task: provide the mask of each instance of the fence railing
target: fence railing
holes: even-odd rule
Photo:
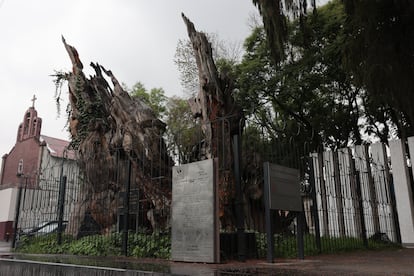
[[[315,153],[291,139],[276,139],[252,129],[246,129],[241,135],[241,202],[243,202],[244,226],[249,257],[264,258],[266,245],[263,194],[263,162],[269,162],[300,169],[305,225],[305,255],[344,249],[367,247],[373,242],[387,243],[400,243],[393,185],[385,145],[377,144]],[[100,178],[99,188],[89,185],[88,180],[73,160],[62,159],[49,162],[43,167],[36,188],[31,185],[23,186],[18,225],[20,234],[18,246],[23,250],[40,239],[44,244],[53,243],[58,253],[118,255],[122,254],[143,257],[168,257],[170,250],[169,212],[170,194],[156,194],[157,190],[151,190],[151,183],[155,186],[171,185],[170,168],[159,169],[164,165],[157,164],[158,160],[145,160],[145,153],[133,160],[126,158],[124,153],[118,152],[111,162],[115,164],[112,171],[96,170],[96,179]],[[296,256],[297,215],[281,209],[274,213],[275,251],[280,256]],[[217,151],[221,170],[229,170],[231,138],[227,121],[221,120],[216,129],[223,132]],[[230,235],[235,229],[222,228],[222,256],[233,257],[237,246]],[[184,153],[192,159],[202,159],[203,143],[199,142],[196,153]],[[171,166],[178,165],[182,158],[173,156]],[[98,157],[94,156],[90,161],[91,165]]]

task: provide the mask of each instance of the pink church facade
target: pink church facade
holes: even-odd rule
[[[33,104],[24,114],[23,120],[18,127],[16,142],[8,154],[3,155],[2,160],[0,183],[0,240],[5,240],[13,234],[14,230],[13,228],[17,197],[17,190],[20,185],[26,188],[33,189],[37,189],[41,175],[42,159],[46,150],[50,156],[61,158],[69,145],[68,141],[63,140],[41,135],[42,120],[38,115],[34,105],[34,99]],[[73,153],[71,151],[69,158],[74,159]]]

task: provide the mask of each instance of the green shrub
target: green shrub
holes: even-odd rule
[[[171,246],[171,239],[169,233],[155,233],[151,234],[135,233],[130,235],[129,243],[132,249],[131,255],[135,257],[145,257],[149,258],[153,257],[158,258],[163,258],[167,259],[170,258]]]
[[[321,237],[321,253],[327,254],[328,253],[337,253],[358,250],[369,250],[388,249],[399,248],[402,247],[398,244],[390,242],[384,242],[372,240],[368,240],[368,249],[364,245],[362,239],[351,237]],[[274,256],[281,258],[293,258],[297,257],[297,238],[293,235],[287,235],[274,234]],[[315,236],[307,233],[304,237],[304,252],[305,256],[310,256],[319,254],[319,250],[317,246]],[[266,257],[267,251],[267,241],[266,234],[262,233],[256,233],[256,240],[258,256],[260,258]]]
[[[61,254],[66,252],[70,243],[73,239],[69,236],[65,236],[65,234],[62,238],[62,244],[58,246],[57,239],[57,234],[52,234],[48,235],[35,237],[22,236],[19,240],[17,244],[17,251],[22,253],[41,254]]]
[[[21,237],[18,243],[17,251],[22,253],[41,254],[64,254],[94,256],[116,256],[121,255],[122,245],[122,234],[115,233],[107,236],[99,235],[89,236],[76,240],[69,236],[63,235],[61,245],[57,245],[57,235],[53,234],[44,236],[34,237]],[[162,258],[166,259],[170,258],[171,252],[171,237],[170,233],[154,233],[150,234],[145,232],[137,233],[130,232],[128,236],[128,252],[132,257],[147,258]],[[361,239],[350,237],[344,237],[340,238],[332,237],[321,237],[321,245],[322,253],[336,253],[353,250],[366,250]],[[275,234],[274,238],[275,244],[274,251],[275,257],[284,258],[293,258],[297,257],[297,245],[296,236]],[[304,237],[304,246],[305,256],[307,256],[319,254],[314,235],[306,234]],[[266,234],[262,233],[255,233],[256,239],[258,257],[262,258],[266,257],[267,251],[267,243]],[[402,247],[398,244],[370,239],[368,242],[368,249],[374,250],[392,248],[398,248]]]
[[[121,255],[122,243],[122,234],[118,233],[106,236],[101,235],[87,236],[77,240],[74,239],[69,236],[64,236],[61,246],[57,244],[57,238],[56,234],[47,235],[38,237],[22,237],[19,241],[17,251],[22,253],[39,254],[65,254],[91,256],[116,256]],[[131,256],[137,257],[160,258],[169,258],[171,249],[171,241],[169,233],[155,233],[151,234],[143,233],[134,233],[130,232],[128,236],[128,251]]]

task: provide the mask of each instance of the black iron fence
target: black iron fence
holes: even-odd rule
[[[297,232],[304,232],[303,248],[306,255],[386,245],[399,243],[399,232],[390,173],[384,146],[369,148],[365,146],[315,153],[304,143],[294,137],[273,137],[263,130],[248,126],[242,131],[241,123],[236,127],[230,127],[231,120],[223,119],[214,124],[213,129],[216,133],[212,154],[219,159],[219,172],[234,178],[229,183],[234,192],[223,204],[225,211],[221,220],[221,253],[223,259],[237,258],[240,244],[235,233],[241,231],[245,233],[245,256],[249,258],[265,258],[267,246],[264,203],[263,198],[263,162],[269,162],[298,169],[300,173],[301,191],[304,212],[300,214],[283,210],[272,212],[274,219],[275,256],[294,257],[298,255]],[[21,251],[94,255],[128,255],[140,257],[169,258],[171,243],[170,237],[171,167],[184,162],[189,162],[210,158],[206,152],[207,141],[197,138],[197,145],[181,147],[179,143],[167,142],[167,150],[171,157],[170,161],[149,159],[150,145],[139,154],[129,155],[120,149],[110,149],[82,157],[83,161],[81,165],[75,160],[52,158],[43,164],[34,185],[23,185],[19,212],[17,246]],[[304,218],[304,229],[298,229],[298,218]],[[240,166],[233,166],[239,153]],[[162,147],[164,141],[150,143]],[[195,137],[203,137],[199,132],[194,132]]]

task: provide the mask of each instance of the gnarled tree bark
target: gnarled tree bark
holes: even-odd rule
[[[242,109],[236,103],[233,98],[234,86],[232,78],[225,72],[219,73],[212,56],[212,48],[204,33],[196,31],[193,23],[182,13],[183,19],[187,27],[188,34],[192,44],[199,74],[199,80],[200,84],[198,94],[195,98],[188,100],[194,117],[200,119],[204,136],[203,151],[203,158],[219,158],[219,215],[222,229],[234,229],[235,223],[235,212],[234,208],[235,192],[234,162],[232,146],[232,137],[236,134],[241,134],[243,127],[242,121],[243,117]]]
[[[166,228],[168,223],[171,194],[171,170],[172,160],[167,152],[162,136],[166,125],[157,118],[151,108],[139,100],[131,98],[129,94],[123,90],[120,84],[111,71],[98,64],[91,63],[96,75],[87,78],[83,72],[83,66],[76,49],[69,45],[61,38],[72,63],[72,72],[66,74],[69,88],[70,114],[70,132],[72,136],[72,141],[76,141],[79,165],[85,176],[83,189],[77,210],[78,216],[72,216],[68,229],[72,234],[78,236],[80,231],[87,228],[86,217],[92,218],[97,232],[109,231],[116,222],[119,205],[119,195],[125,185],[119,181],[119,160],[130,160],[132,164],[133,183],[137,184],[145,200],[150,202],[151,208],[148,213],[157,217],[152,220],[152,228]],[[112,88],[106,80],[105,76],[111,79]]]

